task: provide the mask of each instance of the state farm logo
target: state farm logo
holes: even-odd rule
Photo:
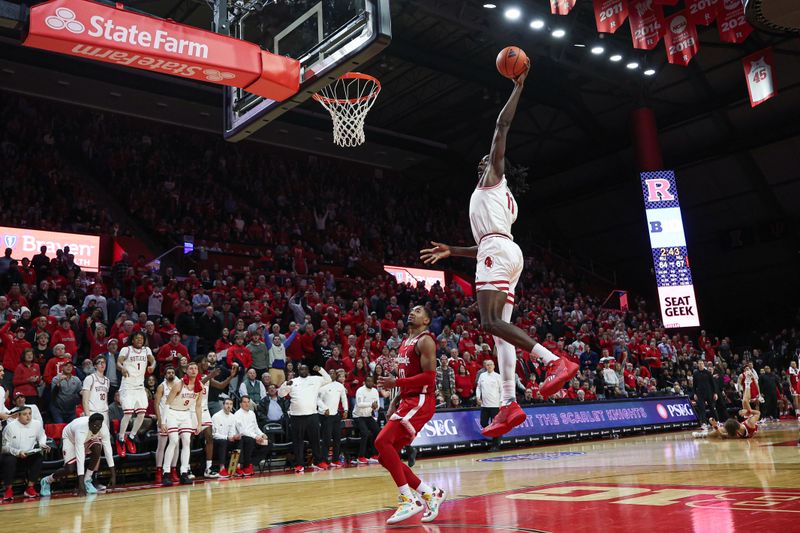
[[[667,410],[661,403],[657,404],[656,409],[659,415],[662,419],[668,419],[669,415]]]
[[[207,80],[212,81],[221,81],[234,78],[235,74],[228,72],[222,72],[215,69],[204,69],[203,72]]]
[[[52,29],[57,30],[65,29],[74,34],[80,34],[84,32],[85,28],[84,24],[76,20],[76,16],[74,12],[67,8],[62,7],[55,10],[55,15],[49,16],[45,19],[45,24]]]
[[[683,16],[677,16],[671,21],[670,28],[671,32],[676,35],[681,34],[685,32],[687,27],[687,19]]]

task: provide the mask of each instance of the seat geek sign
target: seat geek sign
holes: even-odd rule
[[[683,224],[679,203],[675,175],[673,171],[642,172],[641,180],[645,206],[648,232],[650,239],[663,323],[666,328],[696,327],[700,326]]]
[[[2,247],[12,249],[12,258],[20,260],[24,257],[30,258],[39,253],[41,246],[47,246],[47,256],[54,258],[57,250],[68,246],[76,264],[83,270],[89,272],[97,272],[99,267],[100,243],[100,236],[45,231],[8,227],[0,227],[0,235],[2,235]]]

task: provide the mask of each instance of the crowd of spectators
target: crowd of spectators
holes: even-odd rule
[[[449,200],[429,197],[398,181],[376,178],[375,171],[311,156],[276,156],[249,146],[223,145],[207,136],[150,124],[145,131],[135,120],[77,110],[50,115],[54,106],[13,96],[1,109],[6,125],[0,146],[3,179],[2,224],[117,233],[119,229],[107,211],[95,205],[59,154],[77,142],[85,160],[124,208],[154,231],[170,237],[190,233],[218,244],[250,242],[260,255],[257,268],[241,273],[213,268],[177,272],[167,267],[153,272],[142,257],[134,261],[124,255],[106,276],[83,273],[66,249],[23,258],[8,249],[0,261],[0,343],[6,401],[36,406],[46,421],[67,423],[80,412],[80,381],[94,371],[93,358],[104,355],[113,391],[120,385],[115,359],[134,331],[143,331],[159,365],[147,382],[152,417],[155,390],[169,364],[181,377],[192,359],[218,368],[227,387],[210,392],[209,407],[219,412],[225,395],[235,400],[245,395],[254,402],[260,423],[285,421],[287,405],[277,394],[280,384],[297,376],[300,364],[322,367],[345,386],[351,416],[358,390],[368,381],[394,370],[393,358],[405,332],[405,315],[415,303],[431,307],[431,330],[437,339],[437,408],[455,408],[479,404],[478,377],[494,359],[492,338],[482,332],[476,305],[457,285],[428,287],[400,285],[390,276],[341,279],[326,271],[326,264],[345,264],[359,257],[415,263],[419,245],[432,235],[463,235],[467,222],[438,215]],[[737,408],[740,398],[739,376],[749,363],[756,367],[767,418],[792,412],[789,368],[799,349],[797,328],[768,333],[746,345],[734,346],[729,336],[665,332],[653,306],[634,298],[630,309],[609,310],[577,280],[541,258],[528,257],[519,286],[513,321],[555,354],[579,362],[581,371],[569,386],[547,401],[538,393],[544,370],[528,353],[518,352],[517,391],[520,404],[682,394],[701,398],[701,418]],[[379,393],[375,412],[383,412],[388,395]],[[701,361],[708,365],[711,381],[702,372]],[[121,414],[116,400],[110,412]]]

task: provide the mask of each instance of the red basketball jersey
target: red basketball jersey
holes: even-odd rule
[[[425,332],[412,339],[404,339],[398,349],[398,354],[396,358],[398,378],[409,378],[422,373],[421,362],[421,358],[416,349],[417,343],[426,336],[434,336],[429,332]],[[427,386],[422,387],[406,388],[400,388],[400,394],[401,398],[405,398],[427,393]]]

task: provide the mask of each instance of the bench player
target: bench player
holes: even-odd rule
[[[164,457],[165,451],[168,444],[169,438],[164,418],[166,403],[171,389],[176,380],[175,369],[170,365],[165,366],[165,374],[164,381],[158,385],[154,400],[154,407],[156,415],[158,431],[157,446],[155,457],[156,462],[155,483],[162,484],[162,477]],[[173,454],[170,466],[171,481],[178,484],[179,480],[176,469],[178,454]]]
[[[387,414],[388,421],[377,437],[374,444],[379,454],[379,462],[390,473],[400,492],[398,509],[386,522],[392,524],[405,520],[424,511],[422,522],[430,522],[438,516],[440,504],[447,498],[445,491],[422,482],[401,460],[399,452],[413,441],[417,434],[432,417],[435,410],[436,357],[436,343],[428,328],[431,322],[430,310],[422,306],[415,306],[410,312],[408,318],[408,337],[401,342],[396,359],[398,366],[398,378],[391,375],[379,377],[379,389],[388,390],[397,387],[401,390],[389,407]]]
[[[181,484],[191,484],[190,469],[191,437],[202,432],[202,405],[203,387],[196,362],[190,362],[187,368],[186,375],[181,379],[176,379],[170,390],[168,398],[162,414],[163,423],[161,431],[167,430],[169,440],[164,457],[162,484],[167,486],[172,485],[172,479],[170,475],[172,459],[177,450],[180,441],[181,446],[180,457],[180,474],[179,479]]]
[[[146,338],[142,331],[136,331],[129,336],[128,346],[122,347],[117,360],[117,367],[122,376],[120,391],[120,400],[124,415],[120,423],[118,437],[116,445],[118,454],[124,458],[127,453],[136,453],[138,440],[137,434],[143,423],[148,404],[147,396],[144,385],[145,375],[154,372],[156,363],[155,359],[149,347],[145,346]],[[136,415],[128,438],[126,438],[126,431],[131,418]]]
[[[50,496],[52,483],[61,479],[72,472],[76,472],[78,480],[78,495],[94,494],[98,492],[92,482],[93,471],[99,468],[101,456],[104,452],[111,474],[109,489],[113,489],[116,482],[116,475],[110,434],[103,415],[99,413],[95,413],[90,416],[77,418],[65,427],[62,433],[62,449],[64,464],[62,468],[41,480],[41,496]],[[87,454],[89,456],[88,469],[86,464]]]
[[[477,258],[476,279],[477,300],[483,329],[494,337],[502,383],[501,407],[491,424],[482,430],[482,435],[493,438],[505,434],[527,418],[516,401],[515,392],[516,347],[540,359],[546,366],[546,377],[540,391],[544,398],[551,396],[577,374],[579,368],[577,364],[557,356],[510,322],[514,306],[515,288],[523,269],[523,257],[520,248],[513,240],[511,226],[517,220],[518,208],[504,174],[506,139],[530,66],[514,81],[514,90],[498,118],[490,153],[481,160],[478,167],[479,180],[470,200],[469,214],[472,232],[477,246],[457,247],[431,241],[432,248],[420,250],[421,260],[427,264],[433,264],[442,259],[453,256]]]

